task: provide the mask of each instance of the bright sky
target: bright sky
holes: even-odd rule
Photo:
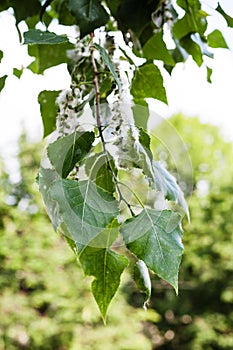
[[[27,50],[25,46],[19,44],[17,31],[14,26],[14,18],[9,12],[0,13],[0,49],[5,53],[0,66],[0,76],[7,74],[12,74],[6,81],[6,85],[0,96],[0,116],[1,120],[0,137],[0,150],[4,157],[14,159],[17,152],[17,140],[23,128],[27,131],[29,139],[37,141],[42,137],[42,125],[37,97],[40,90],[57,90],[69,87],[69,76],[64,65],[46,70],[43,76],[36,76],[26,69],[19,81],[12,73],[14,67],[20,69],[21,65],[25,67],[33,60],[27,54]],[[204,68],[198,68],[190,58],[185,64],[180,64],[173,70],[172,77],[164,73],[165,84],[167,91],[169,107],[157,102],[152,104],[152,108],[163,117],[179,112],[192,116],[199,116],[202,121],[213,123],[219,126],[227,138],[233,140],[233,103],[232,92],[233,70],[233,29],[227,28],[225,21],[218,18],[209,17],[210,32],[217,27],[223,32],[227,42],[232,51],[221,49],[215,49],[215,60],[208,61],[209,66],[213,68],[212,84],[206,83],[206,72]],[[233,1],[224,0],[220,1],[223,9],[233,16]],[[205,5],[208,12],[218,1],[210,0],[204,0]],[[12,180],[17,181],[17,174]]]

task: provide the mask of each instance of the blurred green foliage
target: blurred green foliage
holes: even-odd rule
[[[232,157],[233,147],[232,143],[224,141],[217,126],[201,123],[197,117],[185,117],[182,113],[169,118],[168,123],[165,119],[152,133],[151,143],[156,158],[167,163],[168,169],[173,171],[177,178],[181,181],[180,186],[185,188],[192,182],[192,191],[197,185],[198,181],[203,180],[208,181],[212,191],[218,190],[223,184],[230,184],[232,177]],[[192,167],[192,173],[190,170],[190,163]]]
[[[154,349],[171,350],[212,350],[233,349],[233,257],[232,253],[233,239],[233,227],[232,144],[223,141],[217,128],[206,124],[201,124],[197,118],[189,118],[179,115],[170,119],[187,146],[193,166],[194,192],[188,201],[191,214],[191,223],[184,222],[185,233],[184,237],[185,251],[180,270],[179,296],[177,297],[169,285],[152,275],[153,290],[149,308],[146,312],[142,308],[144,297],[129,278],[130,270],[124,274],[121,288],[110,306],[110,316],[105,327],[89,288],[91,279],[83,277],[83,273],[76,260],[75,256],[61,237],[54,233],[50,222],[41,204],[41,200],[35,180],[43,145],[29,145],[23,137],[21,141],[20,159],[22,180],[19,184],[11,185],[6,174],[1,175],[0,207],[0,350],[36,349],[34,350],[109,350],[150,350]],[[156,157],[167,162],[174,172],[178,170],[182,181],[190,181],[190,176],[182,166],[182,156],[174,163],[166,147],[154,141],[152,143]],[[156,132],[164,133],[168,142],[173,139],[166,134],[166,129],[162,123]],[[5,203],[10,197],[12,202],[11,207]],[[129,295],[128,304],[123,294]],[[205,183],[204,190],[200,184]]]

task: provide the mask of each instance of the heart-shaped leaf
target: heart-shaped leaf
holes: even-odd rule
[[[181,241],[182,233],[180,225],[180,218],[179,214],[168,210],[160,211],[144,208],[139,215],[125,222],[122,226],[121,231],[125,242],[129,250],[133,253],[140,259],[144,261],[147,266],[161,278],[170,283],[178,294],[178,272],[182,254],[183,252],[183,246]]]
[[[50,197],[57,203],[61,219],[64,223],[67,229],[66,235],[67,233],[76,242],[85,246],[89,244],[96,237],[109,225],[118,214],[118,207],[116,199],[110,194],[99,187],[93,182],[89,180],[78,181],[70,180],[62,180],[59,180],[54,183],[50,190]]]

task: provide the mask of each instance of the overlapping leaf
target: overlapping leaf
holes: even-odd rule
[[[177,294],[178,290],[178,273],[183,251],[183,246],[181,241],[182,233],[180,226],[180,216],[176,213],[167,210],[161,211],[157,211],[153,209],[144,208],[139,215],[125,222],[122,226],[121,230],[124,240],[127,245],[128,249],[140,259],[144,261],[146,265],[160,277],[170,283],[174,288]]]
[[[58,65],[62,63],[66,63],[68,62],[67,51],[73,49],[73,44],[69,43],[59,43],[61,44],[51,45],[45,44],[41,45],[37,44],[31,45],[29,45],[28,50],[29,55],[35,57],[35,61],[32,62],[28,68],[32,70],[34,73],[41,74],[48,68]]]
[[[36,30],[31,29],[23,34],[24,38],[24,44],[42,44],[53,45],[58,44],[65,43],[69,42],[67,36],[65,35],[58,35],[54,33],[50,32],[47,31],[47,32],[35,29]]]
[[[187,53],[191,55],[193,59],[197,64],[199,66],[201,66],[203,62],[202,53],[200,46],[195,42],[191,39],[190,35],[188,34],[180,40],[180,43]]]
[[[134,98],[134,105],[132,108],[133,115],[135,124],[136,127],[141,128],[147,129],[147,124],[149,117],[149,108],[147,102],[143,99],[138,99]]]
[[[179,204],[184,211],[189,219],[189,213],[187,204],[185,200],[184,195],[182,191],[178,185],[175,177],[171,175],[161,163],[153,160],[153,155],[150,148],[150,138],[148,134],[142,129],[140,129],[139,140],[140,144],[139,153],[140,151],[141,160],[140,164],[142,169],[144,173],[147,177],[151,186],[155,188],[164,194],[165,198],[172,200]]]
[[[159,5],[159,0],[152,1],[148,0],[138,0],[133,2],[130,0],[107,0],[107,4],[113,16],[117,21],[119,25],[120,29],[124,30],[126,32],[130,29],[139,37],[149,24],[150,25],[152,21],[151,18],[152,13],[154,12]]]
[[[56,129],[56,119],[58,108],[57,103],[56,105],[56,100],[60,92],[61,91],[49,91],[43,90],[38,96],[38,101],[40,105],[40,110],[43,123],[44,131],[44,137],[48,136],[50,133]]]
[[[67,136],[61,138],[57,140],[49,145],[47,150],[49,159],[54,168],[57,172],[62,178],[66,178],[74,167],[76,163],[80,162],[87,154],[90,150],[92,146],[94,139],[94,132],[75,132]]]
[[[41,5],[39,0],[29,0],[31,1],[25,0],[20,0],[22,1],[14,0],[9,0],[5,2],[5,6],[4,6],[4,1],[1,1],[3,4],[0,4],[0,11],[7,9],[9,7],[13,7],[16,20],[16,24],[20,23],[19,22],[35,15],[38,15],[38,20],[39,18],[39,14],[41,9]]]
[[[106,11],[103,7],[98,0],[68,0],[68,7],[71,12],[76,20],[76,24],[80,27],[81,37],[92,32],[97,28],[106,24],[108,20],[108,15]]]
[[[166,198],[167,198],[174,201],[180,205],[180,206],[184,211],[188,218],[189,220],[189,213],[188,206],[185,200],[184,195],[182,191],[178,185],[176,180],[174,176],[171,175],[163,165],[159,162],[153,161],[154,181],[158,190],[162,192]]]
[[[39,182],[39,189],[44,201],[48,215],[53,225],[54,230],[56,231],[59,226],[60,226],[61,222],[60,214],[58,208],[58,204],[54,201],[51,199],[50,195],[50,191],[49,191],[53,184],[53,183],[59,179],[58,175],[54,170],[41,167],[39,170],[38,176]]]
[[[206,14],[201,11],[200,9],[200,5],[199,0],[195,2],[198,3],[196,11],[193,11],[192,7],[189,6],[191,5],[186,5],[192,10],[190,11],[188,10],[182,18],[177,20],[174,25],[173,28],[173,34],[175,38],[179,40],[188,35],[194,33],[199,33],[202,37],[207,27]],[[187,2],[182,2],[185,3]]]
[[[177,182],[174,176],[171,175],[161,163],[153,160],[153,155],[150,148],[150,138],[144,129],[140,128],[139,131],[139,138],[137,139],[130,128],[127,135],[127,142],[128,146],[126,150],[119,151],[119,159],[123,161],[119,162],[125,164],[129,167],[132,166],[142,169],[142,170],[148,181],[151,187],[163,193],[164,197],[168,199],[172,200],[177,203],[183,209],[189,220],[189,213],[187,204],[185,200],[184,195]]]
[[[116,166],[115,165],[113,159],[109,153],[98,153],[88,158],[85,163],[85,168],[86,172],[90,179],[91,180],[95,182],[97,186],[98,186],[110,193],[114,193],[115,189],[115,185],[114,176],[116,176],[117,172]]]
[[[135,265],[134,268],[134,280],[139,290],[140,290],[145,293],[145,300],[143,305],[144,309],[146,309],[149,303],[149,302],[151,295],[151,282],[149,272],[147,267],[143,260],[138,260]]]
[[[167,103],[166,91],[163,85],[163,79],[158,67],[151,63],[152,64],[145,64],[137,69],[132,82],[131,93],[135,99],[154,98],[159,100],[165,103]]]
[[[68,0],[53,0],[51,4],[51,6],[56,13],[57,14],[59,23],[65,25],[74,25],[75,23],[75,19],[73,15],[71,13],[68,7]]]
[[[70,236],[74,241],[85,246],[89,244],[96,237],[109,225],[118,214],[118,209],[117,202],[113,196],[99,187],[93,182],[89,180],[78,181],[70,180],[64,180],[64,179],[55,182],[50,190],[50,196],[58,205],[61,219],[66,226]]]
[[[146,59],[151,60],[161,60],[166,64],[173,66],[175,65],[174,59],[173,59],[171,54],[167,48],[165,43],[163,39],[163,31],[161,30],[157,32],[146,42],[146,43],[143,47],[143,55]]]
[[[93,294],[101,312],[102,316],[105,322],[108,307],[119,286],[120,282],[120,278],[122,273],[124,269],[128,264],[127,258],[123,256],[116,253],[110,249],[110,246],[115,239],[118,233],[118,224],[117,220],[113,220],[113,222],[108,225],[106,229],[106,247],[101,248],[95,245],[93,240],[91,245],[83,247],[79,246],[79,259],[82,265],[84,271],[86,275],[94,276],[95,278],[92,283],[92,290]]]
[[[102,58],[103,58],[104,62],[107,66],[116,82],[118,86],[119,90],[121,90],[121,83],[118,76],[116,72],[113,64],[109,56],[104,48],[98,44],[94,44],[94,45],[98,50],[99,51]]]
[[[218,3],[218,8],[217,6],[216,11],[218,11],[223,17],[226,21],[229,27],[233,27],[233,18],[226,13],[225,12]]]

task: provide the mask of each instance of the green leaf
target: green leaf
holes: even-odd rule
[[[147,133],[143,128],[139,128],[139,142],[136,142],[135,145],[136,152],[138,153],[137,158],[138,156],[137,164],[143,171],[143,172],[147,179],[150,185],[153,187],[154,179],[153,159],[153,155],[150,148],[150,137]]]
[[[46,12],[46,10],[50,4],[51,4],[53,0],[47,0],[43,3],[40,13],[40,21],[43,22],[43,17]]]
[[[0,50],[0,63],[3,57],[3,51]]]
[[[92,291],[101,313],[104,321],[106,320],[106,315],[108,307],[118,288],[120,283],[120,278],[123,271],[128,264],[128,259],[125,257],[114,252],[115,251],[110,250],[108,246],[105,249],[91,246],[86,247],[82,248],[79,258],[82,265],[84,271],[86,275],[94,276],[95,278],[92,283]],[[108,227],[108,236],[115,236],[116,229],[118,225],[117,221],[115,219]],[[112,242],[112,237],[110,239]],[[112,234],[112,229],[113,231],[113,235]]]
[[[125,59],[127,59],[130,64],[134,66],[135,66],[135,64],[133,60],[132,59],[123,48],[119,46],[119,50],[122,52],[125,57]]]
[[[172,55],[176,63],[180,62],[184,62],[187,58],[188,56],[184,50],[182,49],[181,44],[180,46],[178,42],[177,45],[175,49],[173,50]]]
[[[218,7],[216,8],[216,12],[217,11],[223,16],[227,23],[229,27],[233,27],[233,18],[224,12],[224,11],[218,3]]]
[[[176,213],[167,210],[161,211],[157,211],[153,209],[144,208],[139,215],[125,222],[122,226],[121,230],[124,240],[127,245],[128,249],[140,259],[144,261],[147,266],[161,278],[165,280],[172,285],[178,294],[178,273],[183,251],[183,246],[181,241],[182,235],[182,231],[180,227],[180,216]]]
[[[147,308],[151,295],[151,281],[148,269],[146,265],[143,260],[138,260],[135,265],[134,268],[134,280],[139,290],[140,290],[145,293],[145,300],[143,306],[144,309],[148,309]]]
[[[25,0],[20,0],[22,1],[15,0],[11,0],[7,2],[11,8],[12,6],[14,10],[14,15],[16,20],[16,24],[17,24],[21,21],[33,16],[34,15],[38,15],[38,22],[39,20],[39,16],[41,8],[41,5],[39,1],[37,0],[29,0],[31,1]]]
[[[49,159],[54,168],[57,172],[62,178],[66,178],[72,170],[76,163],[80,162],[90,151],[95,138],[94,133],[89,131],[85,132],[75,132],[67,136],[61,138],[57,140],[49,145],[47,151]]]
[[[101,187],[101,188],[110,193],[114,193],[116,187],[113,175],[117,175],[117,169],[116,169],[114,161],[110,154],[106,153],[100,153],[93,156],[89,157],[88,157],[85,163],[85,168],[86,172],[89,177],[89,179],[95,182],[97,186]]]
[[[69,42],[69,41],[66,35],[58,35],[52,32],[38,30],[36,29],[32,29],[28,31],[23,33],[24,40],[24,44],[39,44],[37,45],[44,44],[51,45],[65,43]]]
[[[177,0],[177,5],[178,5],[185,10],[185,16],[181,19],[176,22],[174,27],[173,29],[173,33],[177,39],[179,39],[187,35],[188,34],[195,33],[199,33],[201,37],[205,37],[204,33],[205,33],[207,26],[207,22],[206,17],[209,15],[204,11],[202,9],[200,0]]]
[[[205,16],[204,17],[200,11],[197,11],[195,14],[191,8],[191,12],[186,12],[186,14],[180,19],[176,21],[173,27],[173,34],[175,38],[179,40],[189,34],[195,33],[199,33],[202,37],[207,27],[207,22]]]
[[[113,243],[114,243],[119,234],[119,224],[117,219],[115,218],[113,221],[109,223],[106,227],[102,229],[99,234],[89,241],[88,244],[89,247],[100,248],[109,249]],[[81,255],[83,251],[87,246],[76,243],[79,250],[79,256]]]
[[[5,80],[6,82],[7,75],[3,75],[5,76],[0,77],[0,92],[1,92],[5,85]]]
[[[151,151],[150,146],[151,142],[150,137],[147,133],[145,129],[141,128],[139,130],[139,141],[144,148],[144,149],[148,156],[150,161],[152,162],[153,160],[153,155]]]
[[[66,52],[69,50],[73,49],[74,46],[70,43],[61,43],[63,44],[49,45],[46,44],[42,45],[36,45],[38,44],[28,46],[28,52],[30,56],[32,56],[36,57],[35,61],[31,63],[29,67],[28,68],[32,70],[34,73],[41,74],[43,73],[45,69],[55,66],[59,64],[66,63],[69,61]]]
[[[76,24],[80,27],[81,38],[88,34],[92,32],[97,28],[106,24],[108,20],[109,16],[104,8],[98,0],[68,0],[68,7],[72,14],[76,20]]]
[[[211,79],[212,73],[213,70],[209,67],[207,65],[206,69],[207,67],[207,80],[210,84],[212,81]]]
[[[75,243],[72,239],[67,236],[65,236],[65,239],[71,249],[76,256],[78,253],[77,247]]]
[[[163,79],[158,67],[153,64],[145,64],[137,69],[132,82],[131,93],[135,99],[136,99],[153,98],[157,99],[165,103],[167,103],[166,91],[163,85]]]
[[[111,77],[109,75],[107,78],[103,80],[103,81],[100,85],[100,99],[102,100],[106,100],[107,96],[112,92],[112,83],[113,81]]]
[[[140,0],[136,1],[128,0],[108,0],[107,3],[109,9],[110,9],[111,13],[118,23],[119,28],[125,32],[126,32],[130,29],[139,37],[140,35],[147,26],[150,25],[152,14],[156,9],[160,5],[158,0],[153,1],[149,0]]]
[[[188,14],[184,14],[186,15],[182,18],[176,21],[173,27],[173,35],[179,40],[187,35],[196,31],[195,25],[192,20],[190,16]]]
[[[149,110],[147,102],[143,99],[135,99],[134,97],[134,106],[132,106],[132,108],[135,124],[136,127],[141,128],[147,129],[147,124],[149,116]]]
[[[15,68],[13,69],[13,73],[19,80],[20,78],[23,73],[23,68],[19,70],[20,69]]]
[[[143,47],[143,57],[144,57],[149,60],[160,60],[164,62],[166,64],[173,66],[175,65],[175,62],[166,46],[165,42],[163,40],[163,31],[161,30],[157,32],[146,42],[146,43]]]
[[[184,195],[182,191],[178,185],[174,176],[172,176],[160,162],[153,161],[154,179],[154,181],[158,190],[162,192],[164,194],[165,198],[172,200],[179,204],[180,206],[184,211],[188,218],[189,220],[189,215],[188,206],[185,200]]]
[[[51,4],[52,10],[53,8],[55,12],[58,16],[59,23],[65,25],[74,25],[75,23],[75,19],[68,8],[68,1],[66,0],[53,0]]]
[[[56,116],[58,111],[58,107],[56,103],[56,100],[60,92],[61,91],[51,91],[43,90],[38,96],[38,101],[40,105],[40,110],[43,122],[44,132],[44,137],[48,136],[48,135],[56,129]]]
[[[201,5],[199,0],[177,0],[177,5],[184,9],[184,10],[188,12],[189,11],[191,11],[193,9],[197,11],[201,9]]]
[[[118,86],[119,90],[121,90],[121,84],[117,74],[114,68],[114,66],[110,58],[105,49],[98,44],[95,43],[94,45],[96,49],[98,49],[99,52],[105,63],[112,74],[112,75],[116,82]]]
[[[92,242],[100,233],[104,231],[109,224],[118,216],[118,209],[117,202],[113,196],[99,187],[94,183],[88,180],[78,181],[61,179],[63,180],[56,181],[50,190],[50,197],[58,204],[60,217],[67,229],[66,234],[78,244],[86,246]]]
[[[191,39],[190,35],[188,34],[187,36],[183,37],[180,41],[181,46],[185,49],[187,53],[191,55],[193,59],[197,64],[199,66],[201,66],[203,62],[202,53],[200,46],[195,42]]]
[[[10,6],[9,2],[7,1],[9,0],[2,0],[0,3],[0,10],[1,12],[7,10]]]
[[[52,186],[52,185],[55,181],[59,180],[58,174],[53,170],[51,169],[46,169],[42,167],[39,170],[38,176],[39,182],[39,190],[43,198],[43,200],[45,204],[48,215],[53,225],[55,232],[61,223],[61,221],[58,208],[58,204],[54,201],[51,199],[49,190]]]
[[[227,45],[225,40],[222,34],[219,30],[214,30],[213,32],[208,35],[207,39],[208,41],[208,45],[213,48],[228,48],[228,45]]]

